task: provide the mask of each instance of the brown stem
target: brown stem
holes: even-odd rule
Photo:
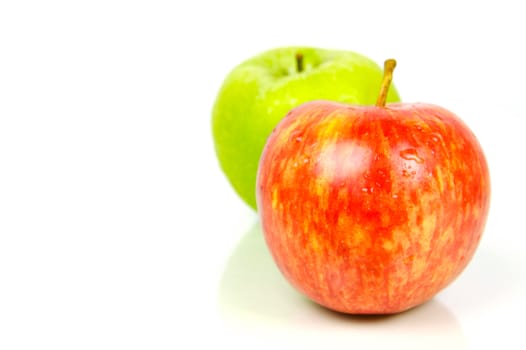
[[[303,72],[304,68],[304,58],[303,54],[298,52],[295,56],[296,62],[296,71],[299,73]]]
[[[386,104],[387,97],[390,85],[391,85],[394,68],[396,67],[396,59],[387,59],[384,63],[384,73],[379,95],[376,104],[376,106],[380,107],[384,107]]]

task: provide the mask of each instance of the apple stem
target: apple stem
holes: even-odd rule
[[[303,54],[298,52],[295,56],[296,62],[296,71],[299,73],[303,72],[304,68],[304,56]]]
[[[384,73],[379,95],[375,106],[381,107],[385,107],[388,93],[390,85],[391,85],[394,68],[396,67],[396,59],[387,59],[384,63]]]

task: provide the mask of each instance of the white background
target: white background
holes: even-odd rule
[[[526,240],[525,215],[526,87],[523,5],[520,1],[413,1],[201,1],[6,1],[0,2],[0,349],[184,349],[201,348],[366,349],[370,348],[439,349],[524,348]],[[210,110],[223,78],[239,62],[271,47],[301,45],[354,50],[381,62],[390,56],[398,59],[395,81],[404,101],[434,102],[451,110],[465,120],[482,142],[490,165],[493,186],[491,211],[485,234],[474,259],[458,280],[426,305],[398,316],[361,318],[341,316],[312,305],[288,286],[276,269],[263,244],[256,214],[239,200],[220,171],[213,150],[210,127]]]

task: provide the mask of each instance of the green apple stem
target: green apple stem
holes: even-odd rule
[[[303,72],[304,68],[304,58],[303,54],[298,52],[295,56],[296,62],[296,71],[299,73]]]
[[[384,63],[384,73],[379,95],[376,104],[376,106],[380,107],[384,107],[386,104],[387,97],[390,85],[391,85],[394,68],[396,67],[396,59],[387,59]]]

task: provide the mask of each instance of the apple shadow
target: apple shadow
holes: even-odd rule
[[[374,315],[360,316],[338,313],[327,309],[309,300],[294,289],[284,278],[276,266],[267,247],[258,221],[242,238],[228,260],[220,282],[218,293],[218,307],[222,317],[244,326],[245,331],[252,329],[263,329],[290,334],[302,333],[296,338],[309,339],[310,344],[322,343],[325,337],[330,336],[333,343],[348,347],[352,338],[354,346],[362,342],[369,348],[381,348],[390,342],[411,349],[412,344],[419,344],[427,349],[462,349],[468,347],[460,324],[452,312],[440,300],[434,299],[420,306],[399,314],[391,315]]]
[[[259,220],[253,226],[241,239],[228,261],[222,276],[219,289],[219,304],[220,310],[228,314],[242,316],[253,316],[278,320],[282,318],[283,314],[287,314],[306,302],[288,283],[281,274],[274,262],[264,240]]]
[[[474,257],[465,270],[452,285],[441,292],[441,298],[448,300],[448,304],[454,304],[466,311],[472,313],[480,313],[488,309],[499,308],[503,300],[514,298],[514,293],[521,289],[520,284],[520,275],[516,266],[520,266],[520,262],[514,262],[504,253],[498,253],[486,245],[482,245],[477,251]]]

